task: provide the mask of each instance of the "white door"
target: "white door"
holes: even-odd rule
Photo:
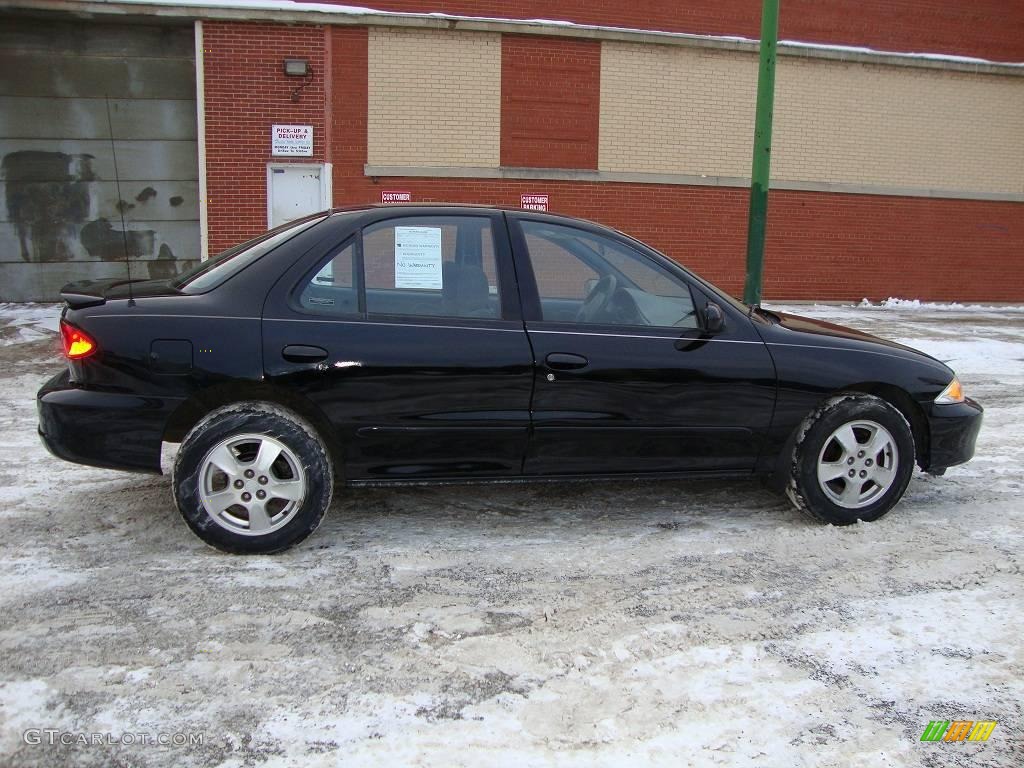
[[[315,165],[282,163],[268,165],[268,227],[273,228],[306,215],[324,210],[330,207],[329,179],[331,166],[319,164]]]

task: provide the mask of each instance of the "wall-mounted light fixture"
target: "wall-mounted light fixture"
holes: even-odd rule
[[[308,60],[295,58],[285,58],[283,61],[283,71],[285,75],[292,77],[305,77],[310,74],[310,70]]]
[[[308,61],[309,60],[296,58],[285,58],[283,61],[283,73],[289,77],[302,77],[307,79],[292,91],[291,97],[293,101],[298,101],[302,89],[306,87],[312,81],[313,73]]]

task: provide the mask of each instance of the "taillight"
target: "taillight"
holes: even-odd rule
[[[90,336],[80,329],[68,323],[62,319],[60,323],[60,327],[65,357],[74,360],[82,359],[89,356],[95,352],[97,348],[96,342]]]

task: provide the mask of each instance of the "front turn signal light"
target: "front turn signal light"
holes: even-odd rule
[[[939,404],[954,404],[964,402],[965,398],[963,387],[958,378],[954,378],[938,397],[934,401]]]
[[[62,319],[60,323],[60,327],[65,357],[71,360],[78,360],[89,356],[95,352],[97,348],[96,342],[85,332],[68,323]]]

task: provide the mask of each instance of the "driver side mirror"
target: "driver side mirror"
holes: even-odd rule
[[[725,329],[725,319],[723,311],[719,305],[709,301],[706,305],[704,311],[705,331],[710,334],[717,334]]]

